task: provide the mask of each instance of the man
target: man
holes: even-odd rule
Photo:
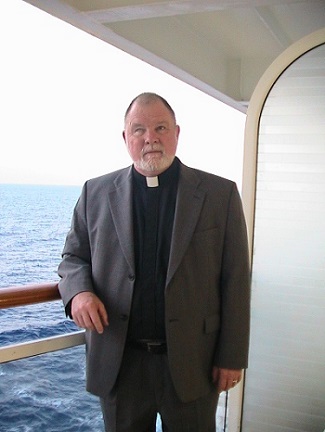
[[[126,111],[123,137],[133,162],[132,166],[86,182],[75,209],[71,229],[67,237],[59,270],[60,279],[59,288],[67,312],[79,326],[86,329],[87,359],[87,390],[100,397],[106,430],[110,432],[140,432],[155,431],[156,415],[160,413],[164,432],[204,432],[215,431],[215,412],[219,393],[231,389],[242,379],[242,369],[247,367],[249,328],[249,266],[246,229],[240,198],[235,184],[228,180],[185,166],[175,157],[180,129],[177,124],[174,112],[166,100],[156,94],[144,93],[135,98]]]

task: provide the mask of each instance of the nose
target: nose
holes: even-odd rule
[[[159,139],[158,138],[157,132],[153,130],[147,130],[145,137],[145,143],[151,145],[149,144],[154,144],[158,142]]]

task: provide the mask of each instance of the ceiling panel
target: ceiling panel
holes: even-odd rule
[[[25,0],[30,3],[113,45],[186,82],[244,112],[257,83],[261,76],[274,59],[293,43],[304,36],[325,26],[325,0],[179,0],[175,1],[145,0]]]

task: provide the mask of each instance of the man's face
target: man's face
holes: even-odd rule
[[[125,129],[123,132],[123,137],[130,155],[133,161],[135,169],[143,175],[148,176],[152,176],[159,175],[171,165],[175,156],[178,142],[179,130],[179,126],[175,124],[175,121],[171,113],[161,101],[156,101],[145,103],[136,101],[129,112],[125,122]]]

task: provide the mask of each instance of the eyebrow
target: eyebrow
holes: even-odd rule
[[[156,126],[161,125],[168,125],[169,123],[169,122],[165,120],[160,120],[162,121],[157,121],[155,124]],[[130,125],[133,127],[143,127],[146,125],[143,123],[132,123],[131,121]]]

